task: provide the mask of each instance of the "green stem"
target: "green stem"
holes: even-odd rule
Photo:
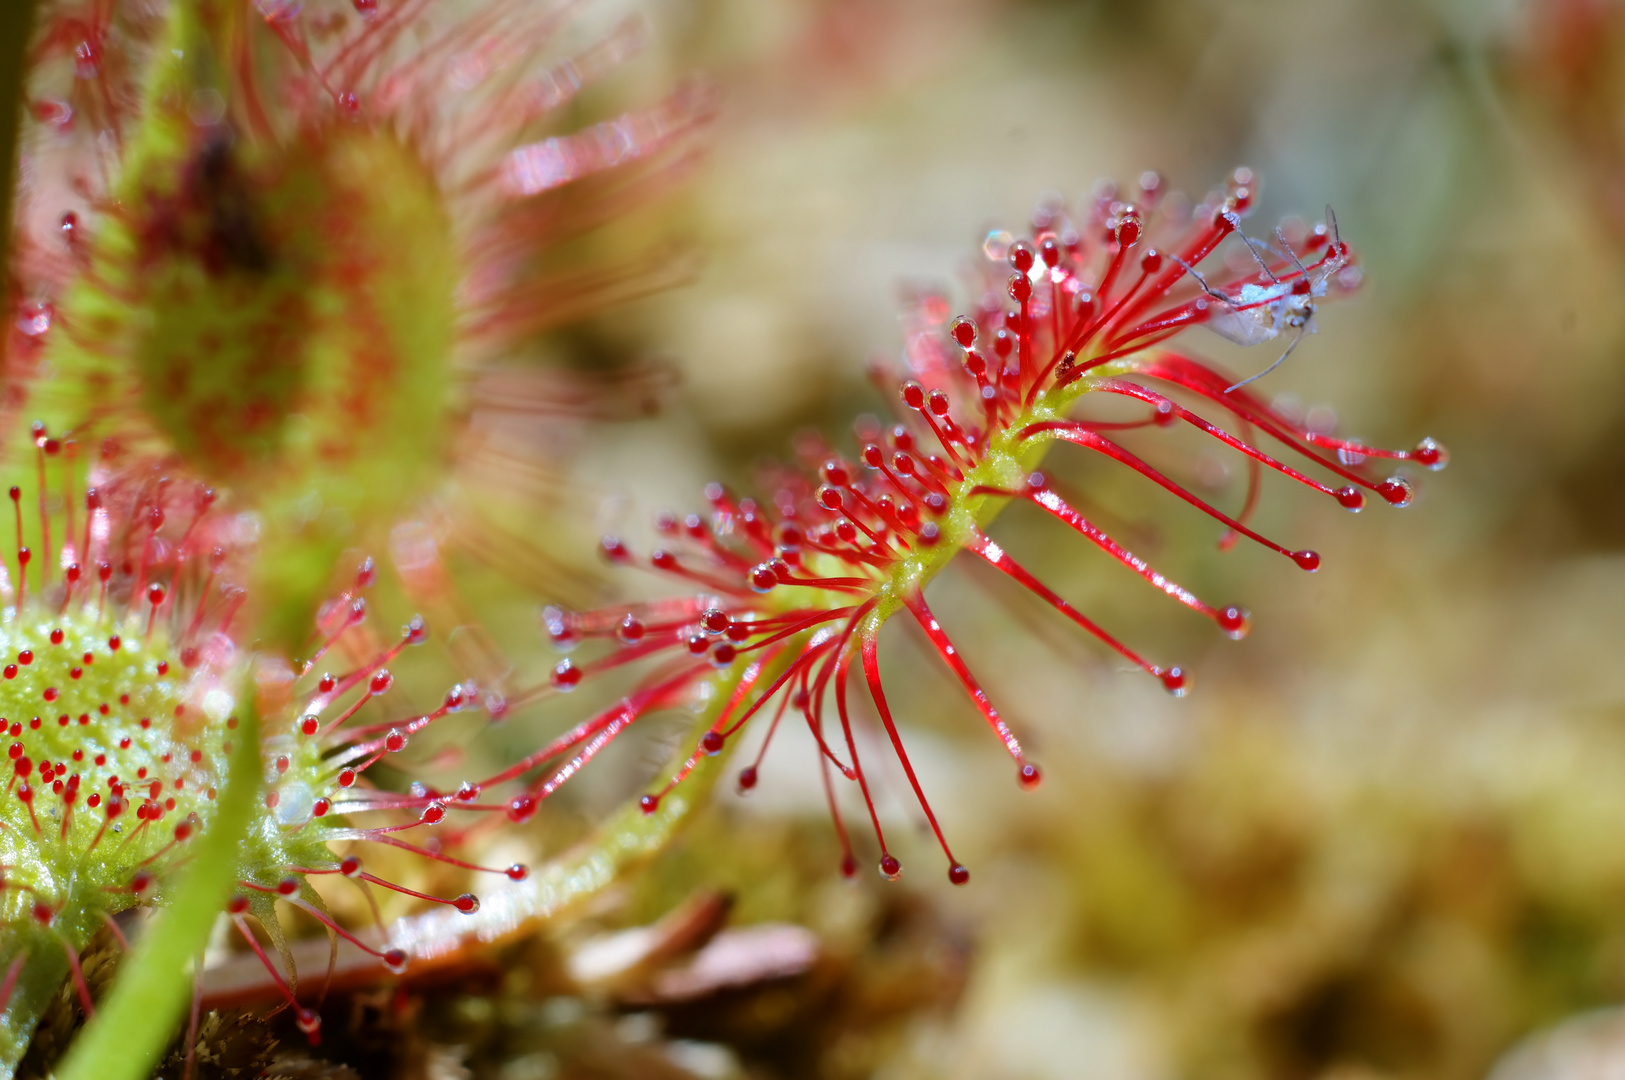
[[[193,975],[189,964],[204,948],[218,913],[224,909],[237,876],[237,846],[249,830],[259,796],[261,768],[257,716],[250,699],[244,708],[215,818],[203,836],[169,903],[154,919],[123,964],[112,990],[56,1071],[57,1080],[144,1080],[173,1035],[176,1025],[190,999]]]
[[[10,1080],[25,1055],[38,1022],[70,974],[67,956],[60,942],[42,927],[34,924],[22,931],[18,947],[7,951],[8,964],[19,956],[23,958],[23,965],[0,1024],[0,1077]]]
[[[31,38],[35,6],[34,0],[8,0],[0,5],[0,246],[5,251],[8,270],[11,259],[10,237],[12,222],[12,203],[19,156],[18,151],[19,135],[25,99],[26,57]]]

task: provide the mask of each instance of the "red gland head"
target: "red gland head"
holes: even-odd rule
[[[1250,629],[1250,618],[1245,609],[1233,605],[1222,609],[1218,613],[1216,621],[1222,631],[1233,640],[1240,640],[1246,637]]]
[[[957,317],[951,327],[951,336],[963,349],[970,350],[974,344],[977,336],[977,328],[974,320],[965,316]]]
[[[522,794],[513,798],[507,806],[506,813],[510,820],[516,823],[522,823],[529,820],[536,813],[538,806],[536,799],[528,794]]]
[[[1401,477],[1396,476],[1385,480],[1378,484],[1376,490],[1387,502],[1396,507],[1404,507],[1410,505],[1414,497],[1414,490],[1408,481]]]

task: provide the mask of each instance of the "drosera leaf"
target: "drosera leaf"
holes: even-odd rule
[[[1099,192],[1073,211],[1047,202],[1034,216],[1030,239],[987,247],[976,308],[945,326],[948,300],[924,295],[912,316],[890,431],[870,417],[857,423],[858,462],[811,434],[796,440],[802,469],[771,470],[764,498],[738,497],[721,484],[706,485],[708,512],[656,517],[660,546],[642,556],[614,535],[602,539],[602,555],[615,565],[645,565],[681,582],[678,592],[649,601],[546,614],[549,635],[560,649],[585,648],[553,669],[554,686],[565,691],[598,673],[650,662],[649,672],[610,710],[581,723],[528,761],[567,760],[512,805],[530,811],[643,713],[668,706],[675,686],[711,685],[713,672],[776,653],[794,661],[757,688],[742,674],[734,707],[701,735],[698,754],[715,755],[754,717],[771,712],[764,748],[783,715],[801,716],[820,746],[818,760],[846,875],[859,869],[834,787],[857,784],[879,851],[878,872],[895,881],[902,865],[888,849],[847,704],[848,684],[865,691],[945,860],[950,884],[969,883],[905,750],[881,682],[880,629],[896,614],[911,616],[1011,758],[1019,787],[1032,790],[1043,775],[927,601],[923,590],[961,551],[971,551],[1179,698],[1190,692],[1189,672],[1131,648],[1024,568],[985,529],[1003,504],[1023,499],[1052,514],[1152,587],[1239,641],[1250,621],[1243,607],[1203,600],[1135,555],[1074,508],[1038,467],[1051,444],[1072,443],[1122,466],[1223,527],[1221,551],[1242,536],[1310,573],[1322,565],[1318,552],[1286,546],[1248,525],[1266,468],[1356,512],[1371,494],[1398,508],[1411,503],[1415,489],[1397,465],[1443,468],[1447,453],[1430,438],[1409,449],[1385,449],[1316,430],[1262,398],[1247,380],[1163,344],[1193,326],[1255,345],[1310,333],[1317,304],[1359,286],[1358,267],[1332,216],[1267,250],[1241,232],[1257,178],[1243,167],[1203,203],[1161,202],[1161,177],[1144,174],[1135,203]],[[1250,472],[1247,499],[1234,517],[1131,448],[1187,424],[1240,456]],[[1148,408],[1124,418],[1092,415],[1101,394]],[[693,755],[645,805],[655,810],[690,777]],[[1249,250],[1249,261],[1218,259],[1199,269],[1231,237]],[[758,786],[754,763],[738,774],[741,792]]]
[[[249,93],[230,57],[258,18],[248,6],[209,2],[172,5],[109,196],[122,211],[99,222],[87,252],[90,267],[64,290],[58,302],[65,323],[92,329],[45,339],[47,377],[32,388],[31,411],[53,431],[72,431],[88,445],[110,438],[132,452],[176,456],[186,468],[265,520],[257,583],[263,596],[279,598],[260,631],[282,647],[295,648],[339,554],[349,546],[378,542],[377,528],[437,482],[448,447],[456,260],[448,216],[432,173],[412,147],[381,126],[320,113],[287,139],[271,138],[237,115]],[[229,106],[220,122],[199,123],[191,104],[211,94]]]
[[[168,1044],[192,992],[192,959],[199,955],[234,886],[238,872],[237,848],[254,818],[260,790],[258,717],[251,694],[244,694],[239,727],[216,817],[200,839],[190,867],[183,872],[171,903],[157,915],[125,961],[110,993],[74,1044],[56,1074],[59,1080],[139,1080],[150,1075],[158,1056]]]

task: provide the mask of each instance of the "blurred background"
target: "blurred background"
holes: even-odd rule
[[[581,551],[604,529],[646,541],[653,512],[703,510],[700,485],[715,478],[748,490],[755,462],[789,455],[797,430],[817,427],[850,451],[852,418],[885,409],[865,377],[871,358],[901,349],[903,297],[923,285],[954,290],[989,228],[1021,229],[1041,198],[1085,198],[1101,177],[1129,182],[1147,167],[1198,198],[1243,163],[1263,177],[1251,233],[1331,204],[1366,273],[1356,298],[1320,309],[1319,329],[1261,389],[1302,409],[1333,409],[1339,432],[1402,448],[1433,435],[1453,456],[1404,511],[1377,504],[1358,517],[1266,479],[1261,530],[1325,556],[1313,578],[1246,546],[1221,553],[1214,524],[1131,475],[1059,450],[1045,463],[1140,553],[1203,596],[1251,608],[1254,633],[1232,644],[1052,523],[1012,509],[994,530],[1011,551],[1132,646],[1195,671],[1195,690],[1177,701],[1022,596],[960,564],[932,585],[931,602],[1047,774],[1042,789],[1023,793],[979,718],[910,635],[889,629],[889,685],[924,782],[973,881],[951,890],[896,769],[882,780],[905,879],[843,882],[808,747],[783,738],[749,799],[724,790],[698,826],[603,911],[544,946],[579,958],[605,937],[711,895],[731,897],[731,926],[780,934],[720,981],[604,980],[588,1007],[569,995],[495,1013],[472,997],[426,1015],[423,1038],[468,1048],[504,1080],[610,1075],[1048,1078],[1464,1078],[1484,1076],[1523,1037],[1625,1000],[1625,160],[1625,4],[1601,0],[1100,0],[658,0],[648,6],[653,47],[612,90],[631,101],[699,72],[719,95],[707,158],[677,195],[594,241],[611,249],[658,242],[694,266],[689,283],[552,336],[545,359],[591,379],[630,361],[678,373],[655,414],[591,429],[570,456],[558,532]],[[653,776],[660,746],[619,746],[550,827],[591,819]],[[1245,472],[1209,445],[1165,443],[1154,460],[1225,506],[1240,504]],[[590,1060],[544,1032],[593,1022],[658,1056],[660,1067]],[[1201,332],[1180,344],[1245,374],[1275,359]],[[1625,1038],[1600,1021],[1597,1053],[1625,1062]],[[490,621],[535,632],[533,609]],[[1601,1076],[1552,1066],[1502,1076]]]

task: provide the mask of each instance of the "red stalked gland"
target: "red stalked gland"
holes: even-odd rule
[[[536,813],[537,803],[533,796],[526,794],[522,794],[510,801],[506,812],[509,819],[517,823],[522,823],[528,820]]]
[[[555,667],[551,675],[551,681],[554,687],[563,692],[568,692],[574,689],[580,682],[582,678],[582,669],[575,665],[570,659],[566,658]]]
[[[1410,484],[1401,477],[1395,476],[1383,481],[1377,485],[1376,491],[1388,502],[1395,507],[1404,507],[1409,505],[1413,499],[1414,493]]]
[[[1240,640],[1246,636],[1250,629],[1250,618],[1245,609],[1232,605],[1220,610],[1216,619],[1217,623],[1222,631],[1233,640]]]
[[[1431,438],[1424,438],[1410,454],[1410,458],[1423,466],[1435,471],[1442,469],[1448,464],[1449,458],[1448,451],[1440,444]]]
[[[1008,257],[1013,268],[1024,275],[1033,267],[1035,261],[1034,252],[1030,244],[1025,241],[1018,241],[1011,246]]]
[[[951,334],[954,339],[962,348],[969,350],[974,344],[977,334],[977,327],[973,320],[965,316],[960,316],[952,323]]]

